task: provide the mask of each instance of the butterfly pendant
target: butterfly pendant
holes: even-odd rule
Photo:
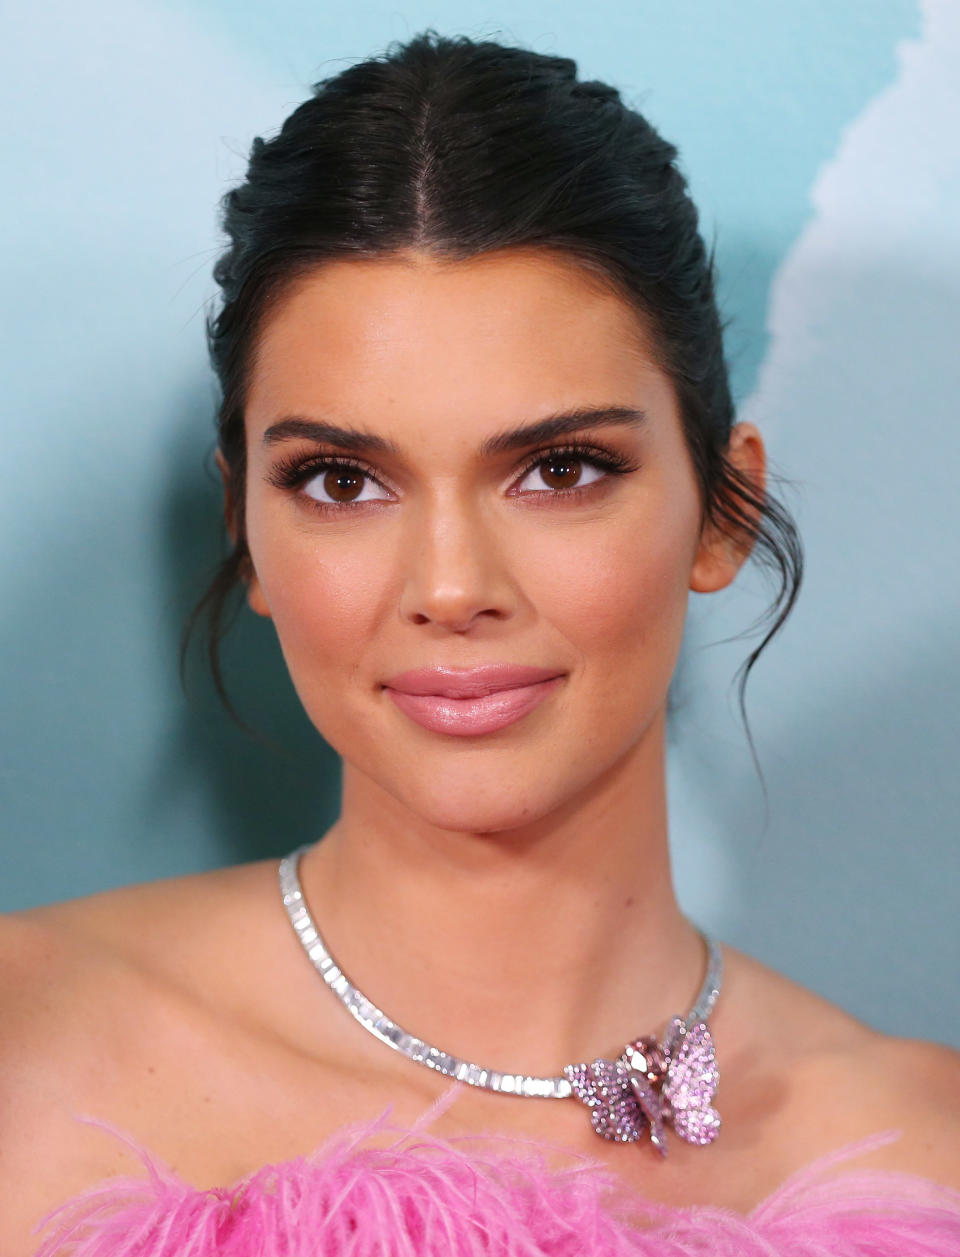
[[[664,1124],[669,1121],[677,1135],[688,1142],[704,1146],[714,1140],[719,1132],[720,1116],[711,1104],[718,1085],[719,1077],[712,1036],[705,1022],[699,1020],[688,1028],[679,1016],[671,1021],[662,1042],[649,1035],[627,1044],[620,1057],[612,1061],[599,1058],[588,1064],[567,1065],[563,1070],[576,1096],[590,1108],[592,1125],[601,1137],[621,1143],[640,1140],[647,1129],[651,1143],[661,1155],[667,1155]]]

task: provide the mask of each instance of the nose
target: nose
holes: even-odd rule
[[[406,532],[402,541],[403,587],[399,606],[402,618],[416,625],[432,623],[458,633],[469,630],[482,616],[506,620],[515,610],[517,597],[503,549],[504,538],[485,520],[478,504],[467,501],[452,491],[448,494],[439,494],[408,515]]]

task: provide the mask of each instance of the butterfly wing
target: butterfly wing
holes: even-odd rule
[[[664,1134],[662,1113],[663,1103],[659,1092],[641,1073],[634,1071],[630,1077],[630,1086],[649,1127],[650,1141],[660,1154],[665,1156],[667,1151]]]
[[[712,1142],[718,1134],[721,1118],[711,1103],[717,1089],[719,1078],[712,1036],[705,1022],[696,1022],[687,1030],[669,1063],[662,1091],[672,1110],[672,1124],[677,1134],[689,1142],[702,1145]]]
[[[618,1142],[634,1142],[641,1138],[647,1123],[642,1108],[630,1085],[630,1070],[620,1061],[611,1061],[599,1058],[590,1063],[566,1066],[563,1072],[571,1083],[573,1093],[590,1108],[591,1120],[594,1130],[604,1138]]]

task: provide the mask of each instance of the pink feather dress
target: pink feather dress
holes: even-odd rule
[[[537,1142],[506,1135],[457,1135],[442,1139],[425,1129],[464,1084],[454,1083],[415,1124],[405,1128],[389,1123],[390,1107],[378,1117],[343,1127],[309,1154],[260,1168],[227,1185],[202,1190],[186,1182],[127,1133],[102,1119],[77,1115],[130,1146],[144,1164],[144,1175],[110,1178],[61,1203],[35,1225],[41,1235],[36,1257],[602,1257],[960,1257],[960,1192],[915,1174],[876,1169],[824,1174],[850,1158],[896,1140],[899,1131],[880,1131],[808,1164],[747,1214],[712,1206],[669,1207],[626,1191],[600,1161],[581,1159],[570,1168],[549,1167]]]

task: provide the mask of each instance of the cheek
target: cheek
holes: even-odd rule
[[[593,730],[590,740],[596,755],[616,757],[620,748],[640,737],[666,701],[683,639],[698,521],[697,498],[685,484],[664,486],[649,484],[627,517],[610,522],[611,527],[584,527],[581,542],[571,538],[554,549],[553,562],[536,565],[550,576],[539,583],[540,612],[565,639],[582,681],[570,693],[578,708],[575,720],[578,728]]]
[[[363,635],[364,621],[370,609],[372,573],[367,565],[353,565],[340,554],[336,560],[324,561],[322,557],[311,555],[309,561],[299,565],[291,579],[274,581],[266,593],[280,639],[296,654],[308,656],[317,663],[341,664],[351,645],[355,650]]]
[[[538,556],[528,556],[530,569],[540,574],[536,578],[538,611],[555,625],[580,656],[582,666],[605,670],[612,686],[621,683],[609,668],[643,658],[643,672],[650,673],[660,666],[671,668],[678,652],[685,617],[692,555],[692,520],[678,504],[672,511],[641,511],[609,528],[585,528],[581,535],[554,542]]]
[[[621,515],[567,521],[548,528],[535,522],[517,529],[498,549],[514,591],[515,633],[528,657],[540,647],[544,660],[568,660],[585,680],[577,699],[606,723],[613,704],[646,719],[666,694],[682,640],[693,546],[694,506],[682,492],[662,493],[651,487],[634,509]],[[409,639],[384,628],[397,622],[397,600],[402,596],[402,557],[384,537],[372,544],[368,532],[331,528],[329,537],[311,523],[298,528],[263,517],[255,509],[248,517],[248,538],[255,567],[296,692],[315,725],[336,745],[354,699],[364,711],[363,686],[374,686],[376,668],[390,662],[398,640],[406,646]]]
[[[289,524],[282,528],[250,531],[250,548],[258,580],[271,615],[294,686],[311,715],[348,677],[359,661],[363,645],[378,617],[386,576],[382,551],[368,546],[351,546],[342,535],[321,540],[315,528],[291,531]]]

